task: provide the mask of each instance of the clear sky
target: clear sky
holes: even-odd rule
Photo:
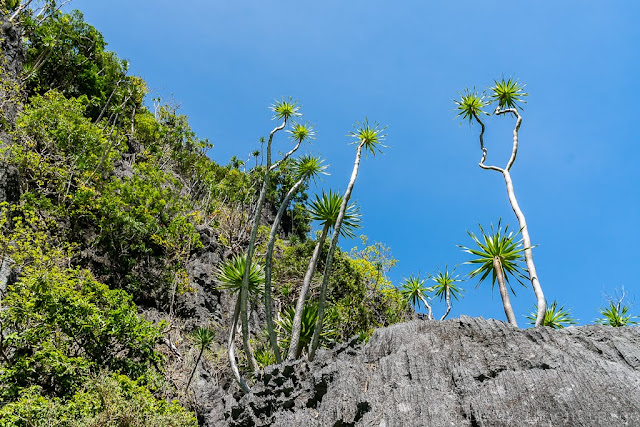
[[[476,231],[478,222],[487,227],[500,219],[517,229],[517,221],[509,205],[502,175],[479,168],[478,128],[457,121],[452,101],[464,87],[488,88],[495,78],[514,76],[525,84],[530,96],[523,112],[519,156],[512,170],[516,193],[528,221],[540,281],[547,298],[565,304],[582,323],[592,323],[608,295],[623,286],[636,297],[633,314],[640,314],[640,281],[637,276],[640,208],[640,143],[636,100],[640,91],[640,3],[634,0],[622,1],[420,1],[330,0],[311,2],[285,0],[257,1],[75,0],[71,6],[84,12],[86,20],[103,33],[110,49],[131,62],[131,72],[146,79],[155,96],[175,99],[199,136],[215,144],[210,157],[225,165],[233,154],[246,159],[272,127],[268,105],[284,95],[300,100],[306,120],[316,124],[317,140],[302,151],[326,157],[333,173],[321,186],[343,191],[350,176],[355,149],[347,136],[354,122],[369,118],[389,127],[385,154],[363,159],[353,197],[359,202],[364,216],[363,233],[390,246],[399,264],[389,275],[396,283],[409,274],[434,272],[437,267],[453,266],[469,259],[456,245],[472,245],[466,230]],[[453,313],[504,319],[499,293],[486,283],[476,289],[474,280],[465,282],[466,297],[454,307]],[[490,163],[504,164],[510,155],[512,119],[490,118],[486,138]],[[513,303],[520,326],[527,325],[523,315],[531,311],[535,300],[532,289],[518,286]],[[286,150],[291,144],[282,137],[275,142],[275,149]],[[461,264],[457,272],[466,273],[471,269]]]

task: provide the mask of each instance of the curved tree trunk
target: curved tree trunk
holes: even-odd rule
[[[499,286],[501,296],[506,317],[509,323],[517,328],[517,323],[510,301],[508,290],[505,283],[504,274],[502,265],[501,261],[499,257],[493,257],[493,266]]]
[[[478,116],[474,116],[476,120],[481,126],[481,131],[479,137],[483,155],[479,165],[482,169],[494,170],[502,173],[505,179],[509,200],[513,210],[519,222],[525,248],[525,259],[530,279],[537,301],[538,311],[535,326],[537,327],[543,324],[545,315],[546,303],[544,296],[536,271],[533,259],[531,248],[532,247],[525,218],[518,204],[515,194],[511,177],[509,172],[515,161],[517,156],[519,139],[518,138],[519,129],[522,122],[522,118],[516,109],[513,108],[502,110],[499,105],[495,112],[496,115],[511,113],[516,117],[516,124],[513,131],[513,137],[512,152],[509,161],[504,169],[496,166],[489,166],[484,164],[487,156],[487,150],[484,146],[483,136],[485,131],[485,126]]]
[[[292,326],[292,330],[289,349],[288,351],[287,360],[293,360],[299,358],[302,348],[298,349],[300,341],[300,338],[303,312],[310,286],[324,242],[328,233],[330,227],[327,223],[323,228],[315,247],[303,280],[303,284],[296,304],[295,314]]]
[[[271,346],[273,350],[278,364],[282,362],[281,356],[274,327],[273,316],[271,290],[271,269],[274,247],[276,239],[277,230],[288,205],[291,199],[297,192],[307,177],[306,174],[294,184],[285,197],[278,211],[270,232],[265,262],[265,290],[264,294],[267,328],[270,340]]]
[[[358,173],[362,148],[365,141],[361,141],[358,145],[352,173],[351,177],[343,198],[339,214],[334,227],[332,238],[326,260],[318,305],[318,318],[309,351],[309,360],[312,361],[315,356],[323,326],[324,311],[325,307],[328,284],[332,266],[333,256],[339,237],[342,224],[348,204]]]
[[[228,352],[229,360],[232,372],[236,380],[240,386],[246,393],[251,392],[249,388],[239,372],[235,355],[235,338],[240,311],[240,295],[238,295],[235,307],[231,326],[229,335],[228,344]]]
[[[242,334],[243,346],[251,371],[257,370],[257,364],[250,345],[249,340],[248,303],[248,295],[249,277],[251,269],[251,264],[255,249],[255,242],[259,225],[259,221],[269,185],[270,181],[271,167],[271,145],[275,134],[286,126],[287,120],[285,119],[282,124],[271,131],[267,145],[267,161],[264,178],[260,193],[258,199],[254,215],[247,253],[243,282],[240,293],[240,313],[242,324]]]
[[[428,313],[428,319],[430,320],[434,320],[432,308],[425,297],[421,295],[420,294],[420,298],[423,303],[427,309]]]
[[[441,321],[445,319],[449,313],[450,313],[451,309],[450,292],[448,288],[446,289],[445,290],[445,298],[447,309],[446,311],[440,319]]]
[[[539,326],[543,323],[546,307],[546,301],[540,284],[537,275],[533,259],[531,242],[525,217],[518,204],[515,194],[510,174],[508,170],[504,170],[503,174],[506,184],[508,196],[513,210],[518,220],[521,231],[524,248],[524,254],[528,272],[533,289],[536,296],[538,311],[535,326]]]

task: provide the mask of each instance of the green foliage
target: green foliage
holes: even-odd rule
[[[444,271],[439,271],[431,278],[436,284],[431,287],[434,292],[434,297],[438,297],[441,301],[446,298],[447,293],[457,301],[464,291],[464,289],[460,288],[456,283],[462,281],[458,279],[458,276],[453,276],[453,271],[450,273],[446,267]]]
[[[603,317],[596,319],[595,323],[615,327],[622,327],[634,325],[639,323],[631,319],[638,317],[628,314],[630,307],[623,303],[623,298],[621,298],[616,302],[610,300],[608,306],[599,310]]]
[[[545,314],[542,325],[550,327],[554,329],[561,329],[567,326],[574,325],[578,323],[576,319],[572,317],[570,312],[562,306],[558,307],[558,302],[554,301],[551,305],[546,304]],[[537,320],[537,303],[530,315],[524,316],[529,320],[528,324],[535,325]]]
[[[274,119],[282,119],[287,120],[296,116],[300,116],[299,109],[300,108],[299,103],[291,98],[286,99],[282,98],[280,101],[276,101],[270,108],[274,113]]]
[[[121,117],[129,117],[125,110],[129,111],[134,106],[139,106],[142,97],[140,87],[134,79],[126,76],[128,65],[126,61],[121,60],[113,53],[105,50],[106,44],[101,34],[92,26],[84,22],[82,13],[75,11],[70,14],[53,13],[39,25],[35,19],[26,21],[25,32],[27,39],[27,58],[25,72],[27,79],[26,85],[29,95],[44,94],[54,88],[68,97],[80,98],[85,95],[88,101],[87,115],[94,120],[99,117],[105,107],[110,107],[108,116],[117,114]]]
[[[512,78],[506,80],[502,78],[503,79],[494,81],[494,86],[490,88],[492,93],[489,98],[493,102],[497,101],[499,108],[508,108],[519,109],[523,108],[518,103],[526,103],[523,98],[529,95],[524,92],[524,86]]]
[[[381,147],[387,147],[381,143],[386,139],[386,134],[383,134],[387,126],[381,127],[376,121],[369,125],[368,118],[362,123],[356,122],[354,126],[354,130],[349,132],[349,136],[350,136],[356,139],[356,144],[363,144],[364,149],[374,155],[378,152],[382,152]]]
[[[454,100],[458,113],[455,117],[461,117],[462,121],[467,120],[471,123],[482,114],[490,115],[482,109],[488,106],[484,95],[479,94],[475,89],[471,90],[467,88],[460,94],[460,100]]]
[[[293,141],[297,143],[300,143],[307,140],[315,139],[315,132],[312,125],[305,123],[306,124],[298,123],[292,123],[292,129],[287,131],[290,135]]]
[[[54,426],[59,427],[118,427],[122,426],[139,427],[194,427],[198,425],[194,415],[183,408],[175,401],[170,402],[154,397],[147,387],[123,375],[103,373],[95,378],[86,379],[77,392],[67,400],[42,395],[42,390],[37,387],[33,387],[23,390],[18,400],[8,403],[0,408],[0,427]]]
[[[479,264],[481,265],[469,273],[470,278],[481,276],[478,285],[479,286],[488,276],[491,272],[492,288],[495,284],[497,276],[493,264],[494,257],[499,259],[503,269],[505,279],[515,296],[515,293],[509,282],[511,276],[515,277],[520,283],[524,285],[520,279],[528,279],[526,272],[520,265],[524,258],[523,253],[525,249],[522,245],[521,241],[516,240],[519,233],[514,234],[508,230],[508,225],[503,231],[499,222],[496,230],[491,224],[491,231],[488,236],[480,224],[481,239],[471,232],[467,232],[476,244],[479,249],[473,249],[462,246],[463,251],[478,257],[478,258],[465,262],[465,264]]]
[[[318,308],[317,304],[305,304],[303,309],[301,326],[300,339],[296,353],[296,358],[300,357],[303,351],[307,350],[311,342],[318,318]],[[295,315],[295,307],[291,306],[281,313],[277,322],[280,329],[279,336],[280,343],[284,349],[288,348],[290,344],[293,322]],[[327,317],[327,322],[323,322],[323,328],[320,336],[322,344],[330,343],[335,339],[336,331],[332,329],[332,324],[336,324],[330,313]]]
[[[246,256],[236,256],[224,262],[221,266],[217,268],[217,281],[219,288],[229,290],[233,293],[239,292],[242,287],[243,278],[246,267]],[[249,274],[249,290],[250,294],[258,295],[264,293],[264,285],[265,277],[263,267],[256,262],[252,262]]]
[[[160,355],[155,352],[154,347],[161,334],[158,328],[138,317],[136,308],[128,294],[118,290],[111,290],[94,279],[88,271],[77,268],[65,268],[54,264],[46,266],[35,265],[24,268],[18,281],[9,287],[2,304],[6,307],[0,314],[3,337],[1,351],[6,361],[0,373],[0,394],[6,398],[15,398],[20,390],[35,385],[40,386],[45,393],[64,397],[76,390],[85,377],[99,368],[117,371],[135,378],[151,374],[150,367],[161,361]]]
[[[410,278],[405,278],[400,288],[400,292],[406,302],[407,303],[419,308],[424,301],[430,299],[429,294],[433,289],[425,285],[425,279],[421,279],[420,275],[416,276],[410,275]]]
[[[320,222],[323,227],[327,226],[333,228],[337,220],[343,199],[341,195],[330,190],[327,194],[323,189],[322,196],[316,194],[314,200],[309,203],[308,209],[312,219]],[[350,203],[346,209],[340,232],[341,237],[351,238],[355,237],[355,229],[360,227],[361,215],[359,209],[355,203]]]

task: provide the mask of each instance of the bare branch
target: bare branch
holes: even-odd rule
[[[522,118],[519,114],[517,110],[513,108],[502,110],[501,111],[500,106],[498,106],[495,111],[495,115],[500,115],[508,113],[512,113],[516,118],[516,124],[513,131],[513,142],[512,153],[505,169],[509,171],[516,159],[518,147],[518,133],[522,122]]]

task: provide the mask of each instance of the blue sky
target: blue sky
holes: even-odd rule
[[[469,259],[456,245],[472,244],[465,231],[499,221],[517,226],[500,173],[479,169],[478,128],[457,121],[452,100],[467,86],[485,89],[502,76],[519,78],[530,94],[524,111],[518,159],[512,170],[516,194],[528,221],[540,281],[547,298],[567,305],[582,324],[593,322],[606,298],[622,286],[639,299],[637,279],[640,206],[640,151],[635,100],[639,91],[640,4],[635,1],[550,1],[528,2],[484,1],[429,2],[351,1],[191,1],[180,4],[163,0],[107,1],[75,0],[72,6],[83,11],[86,20],[102,31],[110,49],[131,62],[131,72],[146,79],[155,96],[177,100],[197,134],[214,142],[211,158],[225,165],[233,154],[246,159],[273,126],[267,106],[284,95],[300,100],[305,119],[316,125],[317,140],[302,151],[326,157],[332,174],[321,186],[343,191],[350,176],[355,150],[347,135],[355,121],[369,118],[389,127],[385,154],[364,158],[353,195],[364,213],[363,233],[390,246],[398,264],[389,274],[396,283],[409,274],[434,272],[437,267],[452,266]],[[474,280],[466,282],[467,296],[454,307],[453,313],[504,319],[499,293],[486,283],[476,289]],[[490,163],[504,164],[510,155],[512,119],[490,118],[486,138]],[[512,302],[521,327],[535,300],[532,289],[519,287]],[[275,142],[275,149],[286,150],[291,144],[282,137]],[[640,298],[632,311],[640,314]],[[468,266],[459,266],[459,273],[469,272]]]

